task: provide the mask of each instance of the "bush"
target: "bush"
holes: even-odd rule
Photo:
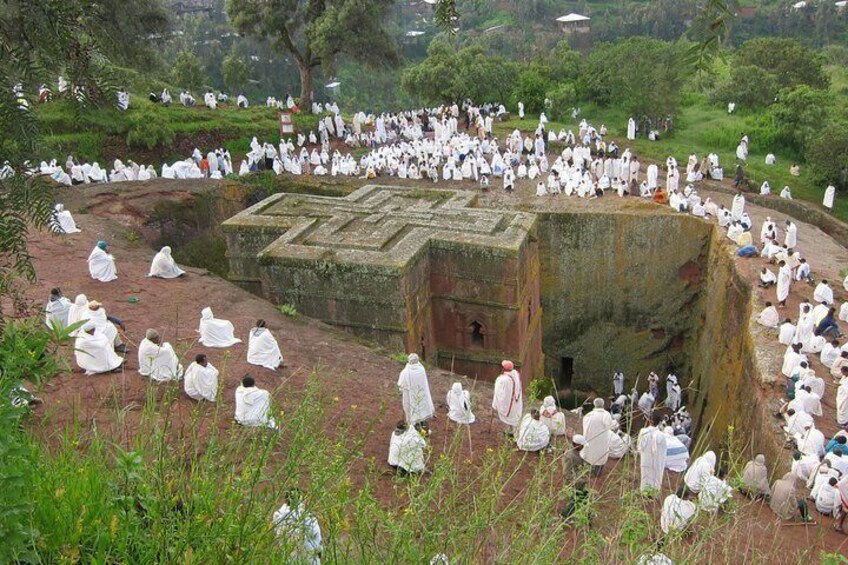
[[[551,87],[551,83],[539,71],[539,69],[531,68],[524,71],[519,75],[512,95],[514,106],[519,102],[524,102],[526,113],[537,113],[543,111],[545,98],[547,93]]]
[[[548,396],[554,396],[557,392],[554,386],[554,384],[551,378],[539,378],[531,380],[528,386],[528,395],[531,400],[541,400]]]
[[[551,118],[559,121],[569,118],[571,110],[574,106],[577,100],[577,95],[576,90],[573,84],[564,83],[559,85],[555,88],[547,93],[547,97],[551,103],[550,108]]]
[[[750,110],[765,107],[773,102],[779,87],[777,79],[769,72],[757,66],[747,65],[732,68],[728,77],[712,92],[711,99],[715,102],[724,105],[730,102],[734,102],[739,110]]]
[[[843,190],[847,189],[846,184],[848,173],[848,128],[843,124],[834,123],[823,129],[809,141],[805,156],[814,178],[822,184],[833,184]]]
[[[166,119],[161,116],[154,108],[146,108],[145,109],[132,115],[126,141],[128,146],[144,147],[150,150],[159,145],[166,146],[172,144],[175,138],[175,132]]]

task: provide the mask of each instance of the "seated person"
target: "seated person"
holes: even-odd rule
[[[388,458],[388,462],[390,466],[401,472],[414,474],[421,473],[425,470],[425,463],[424,450],[426,446],[426,441],[415,426],[409,426],[402,420],[397,423],[396,428],[391,435]]]
[[[530,413],[524,415],[519,425],[516,441],[518,449],[522,451],[534,452],[543,450],[550,444],[550,431],[540,420],[540,410],[533,408]]]
[[[246,375],[242,380],[241,385],[235,390],[235,419],[237,423],[247,427],[259,427],[263,426],[272,429],[278,428],[271,414],[271,394],[266,390],[256,387],[253,377]]]
[[[209,362],[205,354],[198,354],[193,362],[185,372],[184,379],[184,390],[189,397],[195,400],[206,400],[212,402],[216,401],[219,371]]]

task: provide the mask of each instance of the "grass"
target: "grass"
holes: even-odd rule
[[[793,198],[811,202],[821,207],[825,187],[815,184],[799,156],[775,151],[778,163],[774,166],[766,166],[764,160],[769,148],[762,145],[752,133],[755,129],[755,116],[739,113],[730,115],[724,110],[702,104],[696,104],[682,109],[677,117],[674,134],[653,142],[641,137],[632,142],[626,139],[627,114],[622,110],[582,103],[579,120],[564,122],[550,122],[548,129],[557,131],[561,128],[576,130],[580,119],[585,118],[597,127],[604,123],[611,137],[624,147],[630,147],[642,162],[648,161],[663,163],[670,154],[676,158],[680,167],[684,167],[689,155],[694,152],[701,159],[712,151],[718,155],[726,177],[732,178],[736,163],[735,151],[739,140],[746,132],[751,138],[748,164],[745,168],[746,174],[757,187],[764,181],[768,181],[775,198],[784,186],[790,186]],[[535,119],[511,120],[497,125],[495,134],[502,139],[516,128],[525,131],[534,131],[539,121]],[[838,194],[832,214],[842,221],[848,221],[848,199]],[[789,174],[789,167],[794,161],[801,164],[801,177],[794,177]]]

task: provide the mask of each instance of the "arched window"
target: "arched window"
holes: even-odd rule
[[[484,328],[482,324],[474,320],[470,325],[471,339],[471,346],[482,347],[484,346]]]

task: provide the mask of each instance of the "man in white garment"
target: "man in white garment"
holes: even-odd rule
[[[161,343],[161,337],[155,329],[148,329],[144,338],[139,345],[138,357],[139,363],[139,374],[149,377],[153,380],[161,382],[180,379],[183,373],[183,369],[179,362],[179,360],[170,343]]]
[[[796,327],[789,318],[784,320],[783,324],[780,325],[779,330],[778,342],[782,345],[786,345],[787,346],[791,345],[796,331]]]
[[[74,347],[76,363],[88,375],[111,372],[119,368],[125,360],[115,353],[113,342],[99,331],[92,322],[88,321],[77,334]]]
[[[520,423],[518,433],[516,437],[517,448],[522,451],[535,452],[545,449],[550,444],[550,430],[540,420],[540,412],[535,408],[528,414],[524,415]]]
[[[263,426],[270,429],[277,429],[277,425],[271,414],[271,394],[266,390],[256,387],[253,377],[246,375],[242,380],[241,385],[235,390],[235,419],[237,423],[247,427],[259,427]]]
[[[828,280],[822,280],[816,287],[814,291],[813,300],[816,302],[823,303],[829,306],[833,305],[834,300],[833,289],[829,285]]]
[[[234,325],[228,320],[215,319],[211,308],[207,307],[202,310],[202,314],[198,332],[200,335],[199,342],[203,345],[207,347],[225,348],[241,342],[242,340],[234,337]]]
[[[623,394],[624,394],[624,375],[622,371],[616,371],[613,376],[614,394],[616,398]]]
[[[89,272],[92,278],[101,282],[108,282],[117,279],[117,272],[114,257],[107,252],[107,243],[101,239],[91,253],[88,259]]]
[[[656,398],[650,391],[645,391],[639,398],[638,402],[638,406],[644,417],[649,421],[653,411],[654,407]]]
[[[614,426],[614,421],[611,415],[604,407],[604,399],[596,398],[593,403],[593,410],[584,416],[582,423],[583,431],[582,435],[586,438],[586,445],[580,454],[592,468],[592,476],[600,476],[609,456],[609,432]]]
[[[755,499],[768,497],[770,490],[768,479],[768,471],[765,462],[765,456],[759,453],[753,460],[748,462],[743,470],[741,479],[742,485],[739,491]]]
[[[500,421],[510,427],[515,431],[521,419],[523,412],[523,394],[521,381],[519,373],[514,368],[514,363],[505,359],[502,363],[503,372],[495,379],[492,407],[497,414]]]
[[[269,330],[264,319],[261,319],[256,322],[256,326],[250,330],[248,346],[247,361],[250,364],[261,366],[271,370],[275,370],[279,367],[284,365],[284,361],[277,341]]]
[[[55,217],[52,224],[54,231],[58,233],[70,234],[82,232],[77,226],[70,211],[64,209],[63,204],[56,204],[55,209]]]
[[[797,247],[797,227],[795,223],[788,219],[787,218],[785,225],[785,231],[784,244],[787,249],[791,249]]]
[[[209,362],[206,354],[198,354],[193,363],[189,365],[184,375],[184,390],[189,397],[195,400],[206,400],[211,402],[215,402],[217,396],[219,371]]]
[[[468,390],[464,390],[461,383],[455,381],[447,394],[446,400],[448,408],[448,417],[450,420],[460,424],[470,424],[474,423],[476,419],[471,407],[470,394]]]
[[[791,268],[787,265],[785,261],[780,261],[779,265],[780,267],[777,277],[776,291],[778,304],[782,307],[784,306],[789,295],[792,278],[792,273]]]
[[[662,430],[666,437],[666,445],[667,443],[665,468],[670,471],[678,473],[684,472],[688,466],[690,454],[688,448],[678,437],[674,435],[674,431],[671,426],[667,426]]]
[[[296,488],[288,491],[285,496],[284,503],[273,515],[273,525],[275,529],[275,534],[280,544],[288,553],[286,562],[307,565],[320,565],[323,547],[321,530],[317,520],[314,516],[305,510],[300,491]]]
[[[390,437],[390,442],[388,456],[388,465],[403,473],[422,473],[425,468],[424,450],[426,446],[426,441],[415,426],[408,426],[405,420],[401,420],[396,425],[395,429]]]
[[[661,491],[667,448],[666,435],[657,427],[662,419],[660,414],[654,413],[651,419],[651,424],[641,429],[637,441],[637,447],[640,459],[640,469],[641,473],[640,490],[643,494],[653,495]]]
[[[661,529],[667,534],[676,531],[681,531],[685,529],[695,516],[697,512],[697,507],[693,502],[685,500],[676,494],[672,493],[666,497],[663,503],[661,515]]]
[[[421,422],[428,420],[434,416],[435,412],[434,405],[432,400],[426,371],[417,354],[412,353],[408,355],[408,362],[400,374],[397,385],[401,391],[403,408],[407,423],[413,426]]]
[[[745,198],[740,191],[738,194],[734,196],[732,203],[731,212],[731,216],[734,221],[738,221],[741,220],[745,205]]]
[[[768,328],[777,329],[780,324],[778,311],[774,305],[770,302],[766,302],[766,306],[757,317],[757,322],[762,325]]]
[[[669,409],[676,412],[680,407],[682,400],[682,390],[680,386],[676,375],[671,374],[667,376],[667,396],[665,404]]]
[[[186,273],[177,266],[171,255],[171,247],[165,246],[155,255],[152,261],[148,277],[154,277],[166,279],[173,279],[181,276]]]
[[[841,377],[836,395],[836,420],[839,425],[842,426],[848,425],[848,367],[844,366],[841,369]]]
[[[53,288],[50,293],[50,297],[48,302],[45,307],[45,319],[46,325],[50,328],[54,328],[60,330],[65,329],[69,324],[68,320],[72,304],[69,299],[63,296],[60,288]]]

